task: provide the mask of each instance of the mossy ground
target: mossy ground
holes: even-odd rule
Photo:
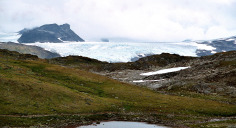
[[[41,59],[26,60],[18,59],[4,55],[0,55],[0,112],[1,126],[23,126],[55,124],[69,121],[70,116],[56,117],[61,114],[86,114],[95,115],[98,113],[142,113],[150,115],[153,114],[162,114],[166,115],[170,114],[179,115],[185,115],[197,117],[236,116],[236,106],[207,99],[188,97],[174,96],[162,94],[156,92],[148,89],[135,86],[113,80],[103,76],[98,75],[82,70],[50,64],[45,60]],[[41,117],[27,117],[31,115],[42,115]],[[14,115],[27,115],[24,117],[14,117]],[[54,115],[54,116],[44,116],[43,115]],[[4,116],[6,115],[13,115],[11,116]]]

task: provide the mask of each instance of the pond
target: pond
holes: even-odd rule
[[[154,125],[156,124],[149,124],[141,122],[137,122],[121,121],[111,121],[107,122],[102,122],[99,124],[94,124],[86,126],[81,126],[76,128],[167,128],[169,127]]]

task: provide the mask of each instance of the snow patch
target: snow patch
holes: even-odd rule
[[[61,38],[60,38],[57,39],[61,41],[64,42]]]
[[[137,83],[150,82],[158,82],[163,80],[165,79],[162,79],[158,80],[135,80],[132,82]]]
[[[206,44],[192,43],[192,45],[197,47],[197,49],[202,50],[210,50],[211,51],[217,49],[213,47]]]
[[[149,72],[140,74],[140,75],[145,76],[149,76],[153,75],[162,74],[173,72],[176,72],[184,69],[191,68],[189,67],[174,67],[176,68],[172,68],[160,70],[153,72]]]
[[[211,51],[212,54],[218,53],[215,51]]]
[[[179,42],[177,43],[172,43],[175,44],[180,45],[184,45],[188,47],[193,46],[191,47],[196,47],[196,49],[203,50],[210,50],[211,51],[217,49],[213,47],[206,44],[202,44],[195,42],[186,42],[188,43],[184,42]],[[212,41],[208,41],[208,43],[212,43]]]
[[[235,39],[228,39],[225,41],[235,41]]]

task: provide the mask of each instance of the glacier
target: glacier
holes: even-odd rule
[[[49,51],[59,53],[61,56],[66,57],[64,56],[74,55],[87,57],[95,59],[102,61],[111,62],[130,62],[133,58],[142,56],[147,55],[159,54],[164,53],[168,53],[177,54],[185,56],[197,56],[195,52],[197,48],[197,46],[189,44],[177,43],[160,43],[162,42],[154,43],[149,43],[121,42],[75,42],[53,43],[41,43],[38,42],[34,43],[27,43],[24,45],[33,45],[41,47]]]
[[[25,43],[25,45],[32,45],[41,47],[49,51],[57,53],[64,57],[71,55],[82,56],[113,63],[116,62],[128,62],[137,60],[139,58],[144,57],[150,55],[165,53],[178,54],[184,56],[195,56],[193,57],[199,56],[228,51],[236,49],[235,44],[236,46],[236,37],[227,38],[214,40],[204,42],[204,41],[180,42],[140,42],[91,42],[87,41],[83,42],[71,42],[53,43],[47,42],[49,43],[38,43],[40,42],[32,43]],[[19,33],[0,33],[0,42],[7,42],[9,41],[17,43],[17,39],[21,36]],[[226,42],[222,42],[223,39]]]

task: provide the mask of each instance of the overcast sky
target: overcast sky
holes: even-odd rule
[[[11,32],[18,31],[24,28],[29,28],[45,24],[56,23],[58,24],[69,23],[72,29],[81,37],[86,40],[97,40],[101,38],[125,38],[134,39],[140,41],[181,41],[187,39],[198,40],[202,40],[233,36],[236,36],[236,0],[0,0],[0,32]]]

